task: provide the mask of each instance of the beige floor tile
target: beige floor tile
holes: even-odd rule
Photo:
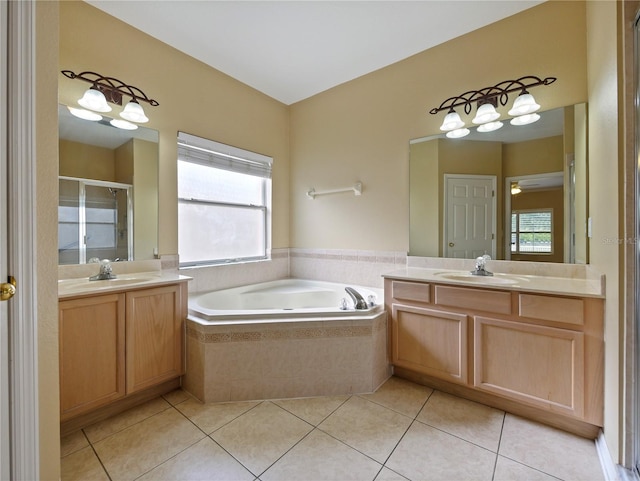
[[[61,459],[61,481],[109,481],[109,478],[101,465],[92,448],[88,446],[80,450]]]
[[[498,456],[493,481],[557,481],[557,478],[551,476],[544,473],[509,459],[502,456]]]
[[[207,437],[140,477],[137,481],[174,481],[178,480],[185,481],[252,481],[256,478],[231,456],[212,440]]]
[[[431,388],[423,386],[395,377],[391,377],[374,393],[370,394],[360,395],[362,397],[373,402],[377,403],[413,418],[417,415],[427,399],[433,391]]]
[[[113,481],[134,479],[150,470],[194,444],[206,435],[175,409],[171,408],[163,411],[107,438],[95,444],[94,448]]]
[[[186,416],[208,435],[259,404],[259,402],[210,403],[205,404],[195,399],[191,398],[175,406],[176,408]]]
[[[273,402],[293,414],[315,426],[319,424],[328,416],[343,404],[350,396],[333,396],[331,397],[319,397],[313,398],[291,399],[275,400]]]
[[[88,438],[91,443],[95,443],[100,441],[113,434],[123,430],[130,426],[150,417],[164,410],[170,408],[170,404],[161,397],[158,397],[115,416],[89,426],[83,429]]]
[[[389,468],[414,481],[449,481],[454,480],[477,481],[491,481],[495,462],[496,454],[478,446],[436,429],[415,421],[395,450],[386,464]]]
[[[495,452],[498,450],[504,417],[504,412],[487,406],[438,391],[435,391],[429,399],[416,419],[451,434]]]
[[[212,438],[253,473],[259,475],[312,430],[312,426],[267,400],[211,434]]]
[[[375,479],[375,481],[407,481],[407,478],[385,467],[384,467]]]
[[[87,446],[89,446],[89,442],[83,432],[80,430],[75,432],[61,438],[61,458],[75,452]]]
[[[356,396],[352,397],[317,427],[379,462],[383,464],[411,423],[412,419],[389,409]]]
[[[515,416],[506,414],[499,454],[553,476],[567,480],[600,481],[604,479],[594,442],[544,425]]]
[[[180,388],[179,388],[163,395],[162,397],[173,406],[175,406],[180,403],[188,399],[191,399],[191,396]]]
[[[357,480],[372,481],[383,466],[321,431],[315,430],[289,451],[263,474],[259,477],[263,481],[302,480],[309,481]]]

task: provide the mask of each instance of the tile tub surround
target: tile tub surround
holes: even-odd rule
[[[230,264],[184,268],[179,269],[179,273],[192,278],[189,289],[191,294],[201,293],[252,284],[271,281],[290,277],[289,272],[289,249],[272,249],[270,260],[265,260]]]
[[[405,267],[407,262],[406,252],[345,250],[308,249],[290,248],[290,276],[296,278],[345,283],[369,287],[382,288],[383,284],[382,274]]]
[[[203,402],[236,401],[261,399],[308,397],[372,392],[391,375],[387,357],[387,314],[383,311],[371,319],[329,320],[313,320],[290,322],[259,322],[241,325],[206,325],[188,319],[186,341],[187,359],[186,374],[183,379],[184,389]]]

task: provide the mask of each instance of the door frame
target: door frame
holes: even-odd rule
[[[506,177],[504,187],[504,230],[504,260],[511,260],[511,183],[523,180],[527,180],[541,178],[564,177],[564,173],[560,171],[556,172],[553,172],[518,176]]]
[[[458,179],[462,178],[488,180],[492,180],[492,188],[493,192],[491,213],[492,227],[491,257],[495,259],[497,250],[497,175],[469,174],[449,174],[445,173],[443,177],[443,198],[442,203],[443,207],[442,236],[442,251],[444,256],[447,251],[448,227],[448,183],[448,179]]]
[[[6,70],[2,72],[3,81],[7,79],[7,113],[6,138],[8,175],[5,180],[7,184],[8,246],[8,272],[16,278],[18,283],[16,295],[8,302],[9,352],[11,359],[9,366],[9,439],[10,479],[36,479],[40,478],[39,440],[37,293],[36,181],[36,106],[36,71],[35,38],[36,2],[18,2],[1,0],[6,11],[8,42]]]

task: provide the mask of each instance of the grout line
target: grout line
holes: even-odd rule
[[[503,416],[498,443],[496,451],[496,459],[495,457],[493,472],[492,477],[492,481],[494,481],[496,473],[498,458],[500,450],[504,428],[506,417],[506,412],[503,412]]]
[[[96,451],[94,445],[90,442],[89,446],[90,446],[95,456],[99,462],[105,473],[110,481],[112,481],[112,478],[100,457]]]

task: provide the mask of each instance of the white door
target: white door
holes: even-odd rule
[[[495,258],[495,245],[496,214],[497,206],[495,194],[496,188],[496,176],[445,174],[444,217],[444,243],[443,250],[445,257],[464,258],[472,259],[487,254]]]

